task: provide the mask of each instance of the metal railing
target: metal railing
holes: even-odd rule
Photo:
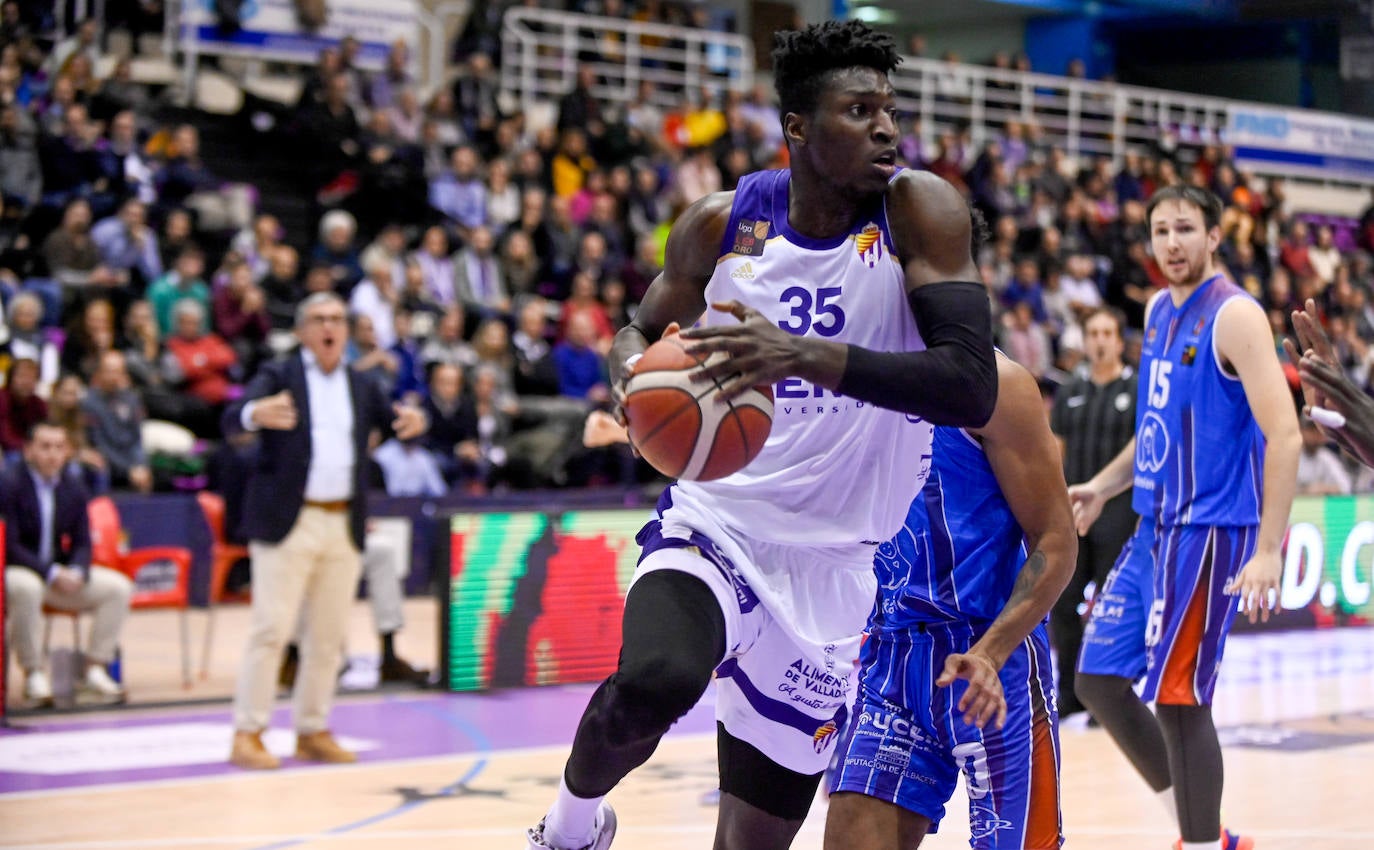
[[[726,89],[744,91],[752,84],[755,64],[752,44],[740,35],[629,20],[515,7],[503,17],[501,91],[514,97],[527,112],[536,102],[556,100],[572,89],[578,67],[589,66],[601,81],[591,92],[605,102],[632,103],[638,99],[641,80],[655,83],[655,101],[667,107],[681,101],[683,91],[694,93],[706,87],[715,95]]]

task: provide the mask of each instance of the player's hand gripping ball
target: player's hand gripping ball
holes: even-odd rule
[[[730,401],[716,401],[718,386],[715,382],[692,383],[691,373],[728,356],[720,351],[708,357],[690,354],[675,333],[651,345],[637,361],[625,386],[622,404],[632,445],[652,466],[667,476],[687,480],[714,480],[740,471],[760,453],[770,432],[774,406],[771,386],[758,386]]]

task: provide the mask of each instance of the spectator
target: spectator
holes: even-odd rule
[[[393,398],[399,366],[396,356],[388,349],[379,344],[375,322],[366,314],[354,313],[349,316],[351,336],[347,360],[350,369],[360,375],[379,391],[384,398]]]
[[[105,460],[111,485],[118,487],[128,486],[140,492],[149,492],[153,486],[153,478],[142,444],[141,428],[146,415],[143,403],[138,393],[133,390],[124,355],[116,350],[103,354],[82,406],[86,419],[91,447]]]
[[[64,112],[58,128],[45,128],[38,142],[38,151],[42,176],[42,205],[55,208],[63,206],[74,198],[91,194],[95,183],[101,176],[97,152],[94,146],[97,131],[90,122],[84,105],[75,104]]]
[[[495,370],[498,376],[498,394],[499,402],[503,409],[513,413],[518,410],[517,398],[514,391],[514,360],[508,327],[504,321],[496,319],[487,319],[479,324],[473,335],[472,348],[477,358],[475,369],[485,365]]]
[[[25,445],[25,436],[33,426],[45,420],[48,414],[48,404],[36,394],[39,376],[39,364],[32,359],[20,358],[12,360],[6,373],[5,385],[0,388],[0,451],[10,460],[17,460]]]
[[[404,263],[403,282],[398,303],[398,310],[410,313],[411,323],[411,333],[418,338],[426,338],[430,336],[439,317],[444,311],[435,301],[429,293],[421,266],[412,256]]]
[[[77,477],[91,494],[100,495],[110,491],[110,482],[105,458],[97,449],[93,448],[87,434],[87,418],[82,406],[86,388],[78,375],[66,374],[58,381],[49,398],[48,421],[58,425],[66,431],[69,444],[72,448],[72,460],[68,462],[67,473]]]
[[[140,148],[137,132],[137,121],[134,111],[122,109],[111,115],[107,137],[97,147],[107,193],[118,202],[128,197],[135,197],[147,204],[151,204],[157,200],[153,168]]]
[[[392,437],[383,443],[374,451],[374,458],[382,472],[387,495],[394,497],[416,497],[437,498],[446,494],[448,489],[435,458],[417,439],[402,441]]]
[[[142,292],[147,285],[162,275],[162,264],[158,250],[158,238],[146,221],[147,209],[143,202],[132,197],[122,204],[117,215],[98,221],[91,230],[91,236],[99,249],[102,263],[118,275],[122,274],[135,293]]]
[[[470,141],[459,119],[453,92],[447,89],[441,88],[434,92],[425,109],[425,121],[422,126],[420,144],[426,144],[426,128],[429,128],[430,136],[437,149],[446,151]],[[446,155],[443,161],[439,163],[439,170],[448,163]],[[434,176],[428,169],[428,155],[426,177]]]
[[[540,276],[540,280],[553,286],[566,284],[576,259],[579,246],[579,231],[571,219],[570,202],[568,198],[555,195],[548,200],[548,216],[538,226],[532,234],[537,254],[544,260],[545,266]]]
[[[597,331],[593,318],[583,310],[569,316],[564,339],[553,348],[552,356],[558,372],[560,393],[564,396],[599,403],[609,400],[610,396],[607,384],[605,358],[597,346]]]
[[[436,225],[425,229],[419,249],[412,255],[422,272],[426,288],[430,296],[439,307],[448,308],[457,302],[454,292],[454,267],[447,233],[444,228]]]
[[[422,127],[427,117],[419,102],[418,97],[412,88],[402,88],[394,103],[386,109],[386,114],[396,138],[402,143],[408,146],[417,146],[421,143]]]
[[[360,263],[365,270],[372,268],[375,263],[382,262],[389,264],[392,272],[392,280],[399,286],[404,276],[404,264],[406,256],[406,241],[405,230],[398,224],[392,223],[383,226],[372,241],[360,254]]]
[[[38,149],[38,129],[26,110],[16,103],[8,103],[0,107],[0,191],[6,204],[22,212],[36,205],[41,198],[43,187],[42,169]]]
[[[200,248],[194,237],[194,222],[192,214],[189,210],[179,207],[166,211],[162,231],[159,237],[159,253],[164,269],[172,269],[181,253],[188,248]],[[226,256],[241,256],[231,250]]]
[[[1316,277],[1321,281],[1323,288],[1335,281],[1337,271],[1343,262],[1340,250],[1335,246],[1332,228],[1328,225],[1323,225],[1317,229],[1316,244],[1307,248],[1308,262]]]
[[[467,239],[470,230],[486,223],[486,188],[481,178],[479,157],[475,148],[469,144],[455,148],[451,156],[451,168],[429,183],[428,199],[430,206],[446,217],[463,239]]]
[[[1051,340],[1041,324],[1034,320],[1032,304],[1027,300],[1014,301],[1009,311],[1003,316],[1002,347],[1013,360],[1025,367],[1039,381],[1046,379],[1052,365],[1052,349]]]
[[[562,306],[557,335],[559,340],[566,340],[569,333],[569,326],[575,316],[584,315],[590,320],[593,331],[593,344],[603,356],[609,352],[610,344],[615,332],[606,309],[598,297],[599,284],[588,272],[578,271],[573,275],[570,294]]]
[[[555,195],[561,198],[570,198],[582,189],[588,174],[597,168],[597,162],[588,154],[587,136],[584,130],[573,127],[562,129],[558,148],[550,163],[552,187]]]
[[[349,99],[350,93],[350,77],[342,71],[332,74],[323,81],[321,98],[318,103],[306,105],[300,120],[303,159],[313,167],[313,182],[317,188],[324,189],[356,164],[360,151],[361,128]]]
[[[271,268],[273,255],[282,245],[283,230],[279,220],[271,214],[259,214],[253,220],[251,227],[239,231],[230,243],[230,248],[239,255],[252,271],[254,278],[259,280],[268,274]]]
[[[110,301],[103,299],[94,299],[87,302],[79,315],[73,317],[61,350],[60,362],[62,371],[78,373],[87,382],[98,366],[100,355],[114,348],[116,340],[115,329],[115,311]]]
[[[84,653],[85,669],[78,683],[78,691],[105,701],[123,701],[125,690],[111,679],[104,667],[114,661],[121,628],[129,609],[132,581],[114,570],[91,563],[91,539],[87,514],[87,494],[78,481],[62,473],[72,454],[65,430],[54,424],[37,423],[26,432],[23,462],[0,473],[0,516],[5,522],[5,607],[7,624],[24,678],[24,697],[31,705],[52,706],[53,692],[42,659],[43,606],[92,614],[89,643]]]
[[[469,486],[468,493],[479,494],[502,477],[509,458],[507,443],[511,436],[513,425],[509,408],[503,405],[501,394],[501,373],[487,364],[475,369],[473,381],[473,406],[476,414],[477,430],[477,463],[479,487]]]
[[[319,241],[312,253],[312,265],[323,265],[329,267],[332,283],[336,292],[346,297],[364,274],[354,242],[357,231],[357,223],[352,215],[342,210],[331,210],[322,217],[319,227]]]
[[[223,340],[228,341],[245,371],[251,373],[259,362],[267,353],[267,338],[271,325],[263,291],[254,283],[252,270],[246,262],[239,262],[231,267],[227,282],[214,293],[212,303],[215,330]]]
[[[412,334],[412,315],[404,310],[397,310],[395,314],[394,336],[395,340],[389,350],[395,360],[397,369],[392,394],[393,398],[409,404],[419,404],[424,398],[427,392],[424,370],[421,364],[419,346]]]
[[[438,362],[430,371],[428,396],[423,407],[430,423],[426,445],[433,454],[445,481],[451,486],[476,477],[479,458],[477,417],[472,401],[464,392],[465,375],[462,369],[456,365]]]
[[[273,330],[288,331],[293,326],[295,306],[304,296],[302,284],[299,278],[299,256],[295,249],[287,245],[279,245],[270,252],[267,272],[258,283],[264,294],[265,307]],[[332,284],[329,271],[326,267],[323,271],[324,279]]]
[[[508,149],[501,146],[497,140],[504,117],[499,101],[500,87],[499,77],[490,58],[482,54],[475,54],[467,60],[467,71],[454,82],[453,92],[456,112],[460,120],[463,133],[468,140],[477,145],[489,156]]]
[[[28,292],[19,292],[11,298],[7,310],[9,340],[0,350],[7,349],[10,360],[30,359],[39,364],[38,394],[42,396],[56,383],[60,369],[60,355],[58,346],[54,344],[40,324],[42,317],[42,302],[35,294]]]
[[[584,132],[593,139],[600,139],[605,131],[605,122],[600,101],[592,92],[592,88],[596,83],[596,74],[590,66],[583,64],[577,70],[574,85],[559,101],[558,109],[557,128],[560,133],[570,130],[578,130]]]
[[[368,275],[355,287],[349,300],[350,314],[367,316],[371,320],[378,346],[383,349],[389,349],[395,342],[395,310],[399,300],[399,293],[393,275],[394,264],[384,259],[378,259],[367,269]]]
[[[545,300],[536,296],[525,301],[517,312],[517,328],[512,338],[516,367],[514,390],[519,396],[553,396],[559,394],[559,378],[557,368],[551,356],[551,349],[548,339],[547,312],[550,306]]]
[[[127,111],[136,120],[148,120],[154,105],[153,98],[147,86],[133,80],[133,65],[131,57],[119,56],[110,74],[102,83],[91,104],[92,117],[103,122]]]
[[[199,248],[189,247],[184,249],[178,257],[172,270],[157,280],[148,288],[147,299],[153,307],[160,333],[165,337],[173,333],[178,323],[174,317],[174,308],[184,300],[194,301],[202,307],[202,316],[208,314],[211,306],[211,296],[209,287],[204,280],[204,256]]]
[[[100,62],[101,54],[99,42],[100,24],[96,18],[86,18],[78,23],[74,32],[54,45],[44,64],[44,69],[48,78],[56,78],[65,73],[73,59],[80,54],[93,64]]]
[[[491,317],[509,317],[511,309],[510,297],[507,291],[500,264],[494,252],[494,240],[491,230],[480,225],[469,233],[468,246],[454,255],[454,291],[458,302],[463,305],[469,315],[479,321]]]
[[[425,370],[432,369],[435,364],[449,364],[468,371],[477,364],[478,357],[473,347],[464,340],[465,316],[462,307],[454,306],[445,311],[440,320],[435,334],[426,342],[421,351],[420,358]]]
[[[409,91],[415,82],[409,68],[411,57],[408,44],[403,39],[398,39],[390,45],[384,68],[369,80],[366,100],[369,107],[374,110],[383,110],[393,106],[402,96],[404,92]]]
[[[498,237],[504,234],[507,228],[519,220],[521,212],[521,195],[511,178],[511,166],[506,158],[496,158],[489,163],[487,169],[486,196],[486,223]]]
[[[540,281],[541,262],[535,251],[533,241],[524,230],[515,230],[507,234],[502,243],[499,259],[501,275],[512,298],[518,299],[522,296],[536,294]]]
[[[205,309],[198,300],[184,299],[176,304],[173,311],[174,333],[166,338],[167,351],[174,357],[181,373],[179,390],[203,402],[217,413],[222,406],[238,396],[239,389],[234,383],[232,372],[238,364],[234,351],[217,335],[205,331],[206,323]],[[203,437],[219,436],[212,433],[198,433]]]
[[[91,209],[88,201],[79,197],[69,202],[63,211],[61,224],[44,239],[41,251],[51,276],[72,294],[73,301],[86,286],[116,286],[124,282],[121,277],[102,265],[100,251],[91,235]]]

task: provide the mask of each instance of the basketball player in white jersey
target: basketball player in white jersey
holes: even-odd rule
[[[528,833],[528,847],[605,850],[615,833],[615,817],[604,798],[626,774],[649,758],[665,731],[699,699],[716,673],[720,801],[715,847],[760,850],[788,848],[807,813],[850,703],[860,635],[875,597],[874,549],[899,529],[929,467],[933,424],[980,426],[991,417],[997,386],[987,294],[970,257],[970,209],[952,186],[928,173],[898,172],[895,96],[887,75],[899,61],[892,39],[854,21],[828,22],[778,36],[773,65],[792,170],[748,174],[734,192],[710,195],[683,213],[669,237],[664,273],[652,284],[633,323],[617,335],[611,358],[612,379],[619,385],[648,344],[705,314],[701,326],[681,334],[697,352],[727,352],[726,362],[705,372],[702,388],[730,398],[756,385],[772,384],[776,402],[771,434],[760,455],[743,471],[716,481],[672,484],[638,539],[644,551],[627,597],[619,669],[594,693],[578,728],[556,801],[544,820]]]

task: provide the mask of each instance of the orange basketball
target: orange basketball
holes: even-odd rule
[[[691,373],[726,356],[719,352],[706,359],[690,354],[677,336],[667,337],[650,346],[636,363],[627,384],[624,406],[631,442],[642,457],[663,474],[685,480],[711,480],[725,477],[742,469],[759,454],[770,432],[773,412],[773,396],[770,386],[756,387],[727,402],[716,401],[717,384],[691,382]]]

